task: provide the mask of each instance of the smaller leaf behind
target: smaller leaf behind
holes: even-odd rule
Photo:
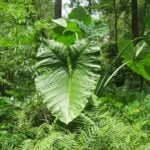
[[[72,11],[68,16],[69,19],[75,19],[82,22],[86,25],[90,25],[92,22],[92,17],[86,13],[85,9],[83,7],[79,6],[79,7],[73,9]]]
[[[125,62],[130,62],[126,65],[130,68],[137,73],[144,77],[145,79],[150,80],[150,73],[148,69],[149,68],[150,70],[150,48],[144,41],[140,41],[136,46],[132,45],[134,44],[130,42],[132,41],[126,40],[121,40],[119,43],[119,50],[121,50],[123,46],[124,47],[126,46],[124,45],[129,45],[127,49],[122,54],[122,56]]]

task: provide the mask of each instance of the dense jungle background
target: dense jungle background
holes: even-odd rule
[[[0,0],[0,150],[150,150],[150,46],[150,0],[70,0],[70,3],[62,4],[62,0]],[[62,13],[65,6],[72,10],[63,18]],[[86,5],[80,5],[86,2]]]

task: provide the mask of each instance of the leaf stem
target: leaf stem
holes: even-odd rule
[[[106,82],[109,75],[113,67],[117,61],[120,57],[123,52],[134,42],[138,40],[140,40],[144,38],[142,37],[138,37],[132,40],[131,41],[131,42],[122,49],[118,54],[108,69],[108,71],[107,71],[102,79],[103,80],[99,79],[98,85],[97,83],[97,88],[95,94],[97,95],[101,95],[103,90],[105,86],[105,82]]]

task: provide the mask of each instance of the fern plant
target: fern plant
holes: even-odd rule
[[[37,89],[43,95],[44,101],[47,105],[48,108],[52,111],[53,115],[60,119],[63,122],[68,124],[72,120],[77,117],[84,108],[88,101],[88,99],[94,90],[100,75],[99,74],[100,67],[99,60],[99,54],[100,48],[95,42],[91,41],[84,40],[76,41],[74,45],[68,46],[51,40],[47,41],[39,48],[37,56],[40,60],[36,65],[40,67],[47,70],[41,73],[36,79],[35,81]]]

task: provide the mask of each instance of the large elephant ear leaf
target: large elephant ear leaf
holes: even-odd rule
[[[84,41],[86,40],[76,41],[76,43],[70,47],[66,47],[59,43],[53,41],[49,41],[47,45],[43,45],[39,50],[38,55],[41,59],[38,63],[38,66],[46,67],[48,71],[44,72],[37,77],[35,81],[37,90],[43,95],[43,99],[47,106],[54,116],[55,116],[63,122],[67,124],[79,115],[86,105],[90,96],[94,90],[97,82],[99,78],[99,55],[97,55],[99,51],[99,47],[90,42]]]
[[[123,40],[119,42],[119,47],[120,51],[124,46],[125,48],[125,45],[129,45],[128,46],[125,51],[125,52],[122,53],[122,57],[123,57],[125,62],[129,62],[127,64],[127,66],[130,68],[135,72],[142,76],[146,79],[150,81],[150,70],[149,72],[150,68],[150,48],[145,41],[141,41],[135,46],[130,42],[132,41],[127,40]]]

